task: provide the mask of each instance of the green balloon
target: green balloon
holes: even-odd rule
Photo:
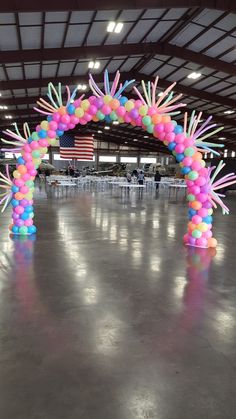
[[[185,157],[186,156],[188,156],[192,157],[195,153],[195,149],[192,147],[187,147],[184,152]]]
[[[152,120],[150,116],[147,115],[143,117],[142,120],[142,121],[145,126],[149,126],[151,124]]]
[[[41,156],[41,154],[39,150],[36,150],[32,151],[32,156],[35,158],[40,158]]]
[[[195,238],[200,238],[202,236],[202,232],[197,229],[196,229],[192,231],[192,236]]]
[[[112,111],[110,115],[109,115],[112,121],[115,121],[119,118],[118,117],[115,112],[116,111]]]
[[[187,197],[187,201],[190,201],[191,202],[195,200],[195,196],[192,194],[188,194]]]
[[[36,141],[40,138],[39,137],[37,132],[33,132],[31,136],[31,138],[35,141]]]
[[[26,235],[28,231],[27,227],[25,226],[23,226],[19,228],[19,233],[23,235]]]
[[[198,177],[198,172],[196,171],[190,171],[187,176],[188,176],[188,179],[193,181],[197,179]]]
[[[100,111],[98,111],[96,115],[97,116],[99,120],[104,120],[105,119],[105,115]]]
[[[28,180],[27,182],[26,180],[26,186],[30,188],[32,188],[34,186],[34,182],[32,180]]]
[[[146,128],[148,133],[152,134],[154,129],[154,125],[152,124],[151,124],[146,127],[148,128]]]

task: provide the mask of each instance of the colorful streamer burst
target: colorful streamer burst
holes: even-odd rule
[[[7,207],[10,202],[12,198],[12,185],[13,185],[12,181],[10,177],[9,171],[9,167],[10,166],[6,165],[6,175],[0,172],[0,189],[1,189],[5,192],[1,192],[0,195],[0,205],[3,205],[3,207],[1,211],[3,213]]]
[[[225,163],[221,160],[218,165],[216,168],[216,166],[209,168],[208,181],[208,185],[210,185],[209,195],[209,199],[212,204],[215,208],[217,208],[217,204],[221,206],[223,215],[224,214],[229,214],[229,209],[223,202],[221,198],[226,196],[224,194],[218,193],[215,191],[223,189],[228,186],[235,184],[236,184],[236,174],[232,172],[215,181],[215,179],[225,165]],[[212,176],[213,169],[214,171],[213,175]]]
[[[163,93],[159,98],[157,92],[157,86],[159,78],[158,75],[153,83],[149,81],[146,86],[143,79],[141,83],[143,91],[143,96],[135,86],[134,90],[143,104],[149,107],[153,107],[157,109],[157,113],[162,114],[175,115],[179,113],[179,111],[173,112],[180,107],[187,106],[184,103],[174,104],[177,101],[182,97],[182,93],[174,97],[173,98],[174,94],[172,90],[176,84],[176,82],[172,83]]]
[[[108,72],[107,68],[104,73],[104,92],[102,92],[94,80],[92,75],[90,73],[89,76],[89,85],[91,89],[95,96],[100,97],[102,97],[106,95],[109,95],[113,97],[118,99],[126,88],[131,84],[135,82],[135,80],[125,81],[124,85],[121,82],[119,86],[120,74],[119,70],[118,72],[117,70],[115,78],[110,88],[109,72]]]
[[[11,131],[13,130],[8,129],[5,131],[3,131],[4,134],[11,138],[11,140],[7,140],[3,138],[1,138],[2,142],[10,145],[15,147],[13,148],[5,148],[1,149],[2,151],[7,152],[20,152],[23,146],[28,142],[28,138],[30,137],[31,133],[29,127],[30,126],[26,123],[23,124],[23,129],[24,135],[23,137],[19,131],[18,126],[15,122],[14,124],[15,130],[15,132]]]
[[[209,124],[213,116],[209,116],[205,122],[197,129],[201,119],[202,113],[201,111],[198,115],[195,115],[195,109],[191,114],[189,124],[187,129],[187,125],[188,115],[185,111],[184,118],[184,135],[192,138],[195,142],[196,147],[201,151],[210,152],[216,155],[221,155],[213,148],[220,148],[224,147],[224,144],[221,144],[209,142],[205,142],[204,140],[214,135],[223,129],[223,127],[217,127],[217,124],[213,124],[209,125]],[[217,128],[212,131],[216,126]],[[207,133],[204,135],[202,134]]]
[[[63,106],[62,94],[61,83],[58,83],[57,89],[51,81],[48,85],[48,91],[47,95],[51,103],[48,102],[41,98],[37,101],[38,106],[46,110],[44,110],[34,107],[34,110],[44,115],[51,115],[54,113]],[[66,86],[67,97],[66,104],[66,108],[70,103],[74,102],[74,99],[78,90],[78,87],[75,88],[71,94],[70,90],[68,86]],[[84,96],[84,94],[77,100],[81,101]]]

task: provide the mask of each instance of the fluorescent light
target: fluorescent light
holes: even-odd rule
[[[113,125],[118,125],[119,123],[119,121],[113,121]]]
[[[137,139],[133,139],[134,142],[137,142],[139,140]]]
[[[0,98],[2,96],[1,92],[0,94]]]
[[[186,77],[188,78],[191,79],[195,79],[194,80],[199,78],[199,76],[200,78],[202,74],[200,73],[194,72],[190,74]]]
[[[137,163],[137,157],[120,157],[120,162],[123,163]]]
[[[103,132],[100,130],[98,130],[98,134],[102,134]]]
[[[235,153],[236,155],[235,151],[232,151],[231,153],[231,157],[235,157]]]
[[[0,105],[0,110],[4,110],[2,109],[7,110],[8,108],[9,107],[5,106]]]
[[[123,27],[123,23],[121,22],[115,23],[117,22],[112,21],[110,22],[109,23],[107,27],[107,32],[113,33],[112,32],[116,33],[120,33]]]
[[[114,21],[113,21],[109,22],[109,23],[107,27],[107,32],[113,32],[115,28],[116,24]]]
[[[109,126],[105,126],[104,129],[109,130],[110,130],[110,127]]]
[[[12,119],[12,116],[10,115],[5,115],[5,119]]]
[[[144,137],[145,138],[149,138],[146,134]]]
[[[219,140],[225,140],[227,138],[225,137],[219,137]]]
[[[117,158],[116,156],[99,156],[99,162],[116,162]]]
[[[99,61],[95,61],[94,63],[94,61],[90,61],[88,65],[88,68],[93,69],[98,69],[100,66],[100,62]]]
[[[85,84],[78,84],[77,89],[79,90],[83,90],[83,91],[87,89],[87,85]]]
[[[156,163],[157,161],[157,159],[152,157],[141,157],[141,163]]]
[[[225,113],[223,114],[232,114],[236,111],[232,110],[228,110],[223,112]]]
[[[120,33],[123,27],[123,23],[120,22],[118,23],[117,24],[114,31],[116,33]]]

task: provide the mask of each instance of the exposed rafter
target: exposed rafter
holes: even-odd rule
[[[234,0],[223,1],[223,0],[178,0],[115,0],[111,1],[107,0],[100,0],[99,2],[95,0],[59,0],[41,0],[39,3],[31,0],[23,0],[19,1],[9,0],[5,2],[1,2],[0,12],[35,12],[44,10],[45,11],[63,11],[86,10],[109,10],[155,8],[166,8],[199,7],[203,7],[211,9],[215,9],[232,11],[236,11],[236,4]]]
[[[234,64],[228,63],[221,60],[210,57],[206,55],[197,53],[188,49],[183,48],[164,42],[160,43],[151,43],[124,44],[110,45],[84,46],[62,48],[50,48],[34,50],[31,49],[6,51],[0,51],[0,62],[5,64],[9,63],[26,62],[51,61],[56,60],[65,60],[90,59],[94,57],[99,58],[105,57],[124,56],[135,54],[147,55],[148,54],[159,54],[176,57],[185,60],[220,71],[227,73],[231,75],[236,75],[236,68]]]

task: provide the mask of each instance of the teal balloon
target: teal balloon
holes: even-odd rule
[[[19,233],[23,235],[26,235],[28,232],[28,228],[25,226],[23,226],[19,228]]]
[[[149,126],[152,122],[152,120],[150,116],[147,115],[142,118],[142,122],[145,126]]]
[[[190,171],[187,176],[188,176],[188,179],[193,181],[197,179],[198,177],[198,172],[196,171]]]
[[[195,149],[192,147],[187,147],[184,152],[184,155],[187,156],[192,157],[195,153]]]
[[[39,137],[37,132],[33,132],[31,136],[31,138],[35,141],[36,141],[40,138]]]
[[[105,115],[100,111],[98,111],[96,115],[97,116],[99,120],[104,120],[105,119]]]
[[[154,125],[152,124],[151,124],[147,126],[147,132],[151,134],[152,134],[154,129]]]
[[[188,194],[187,197],[187,201],[191,202],[195,200],[195,195],[191,194]]]
[[[197,229],[196,229],[192,231],[192,236],[195,238],[200,238],[202,236],[202,232]]]
[[[110,115],[110,119],[113,121],[115,121],[119,118],[118,117],[115,112],[116,111],[112,111]]]

